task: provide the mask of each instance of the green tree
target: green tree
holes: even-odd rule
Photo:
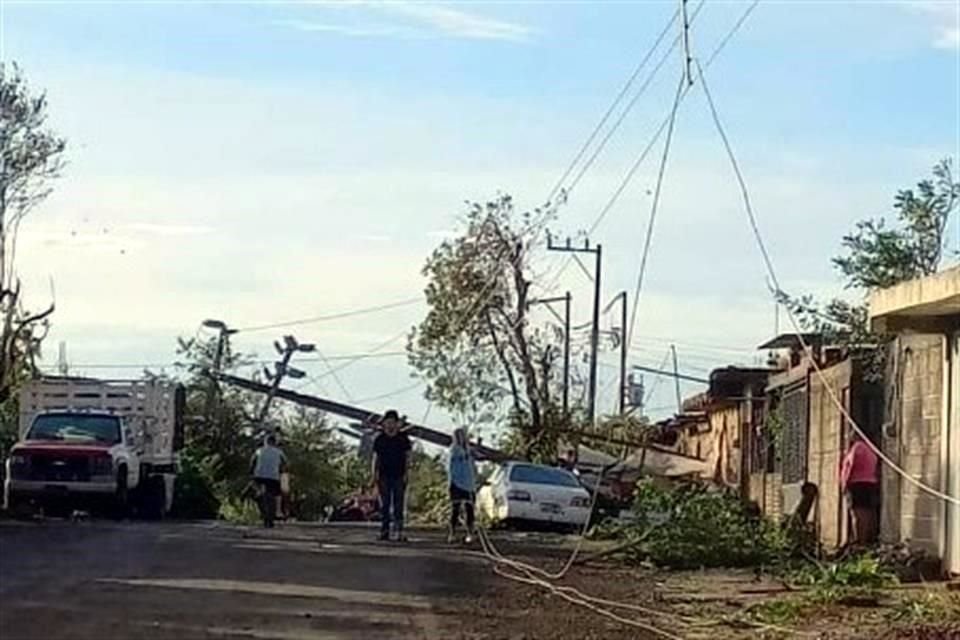
[[[187,390],[186,413],[190,417],[182,459],[182,482],[178,482],[176,513],[188,517],[215,517],[219,512],[250,517],[253,512],[245,501],[250,475],[250,462],[257,445],[253,426],[264,399],[262,395],[221,384],[216,390],[215,402],[209,403],[211,382],[206,372],[212,368],[217,348],[217,338],[204,339],[179,339],[178,350],[183,382]],[[337,438],[325,414],[315,410],[278,401],[273,405],[269,420],[278,430],[281,445],[287,456],[291,484],[290,506],[293,517],[306,520],[319,519],[325,506],[334,504],[347,494],[369,484],[369,465],[358,458],[356,452]],[[226,337],[220,368],[229,373],[254,361],[252,356],[236,353]]]
[[[359,459],[334,434],[324,413],[303,407],[298,407],[282,416],[281,423],[281,445],[285,452],[289,463],[288,468],[291,478],[290,498],[292,515],[301,520],[315,520],[320,518],[325,506],[332,505],[356,487],[350,485],[355,479],[348,476],[345,472],[350,470],[349,459]]]
[[[408,342],[409,361],[418,376],[428,381],[427,398],[474,425],[492,419],[516,429],[528,454],[544,444],[560,415],[555,409],[559,379],[557,363],[562,352],[550,332],[532,325],[528,313],[533,279],[531,261],[538,236],[532,232],[536,219],[550,215],[550,211],[517,212],[510,196],[502,195],[487,203],[468,203],[463,234],[443,242],[431,255],[422,271],[428,280],[425,295],[429,310],[423,321],[413,329]]]
[[[182,374],[182,381],[186,389],[186,413],[188,420],[185,436],[185,454],[196,461],[219,500],[239,497],[249,481],[249,461],[255,449],[255,444],[250,427],[253,423],[256,409],[261,401],[256,394],[225,385],[219,385],[213,405],[208,405],[211,382],[205,372],[213,368],[218,339],[179,339],[176,348]],[[221,369],[228,372],[250,362],[252,357],[234,352],[229,338],[225,338]]]
[[[797,317],[804,330],[822,333],[828,342],[847,346],[854,355],[864,360],[868,377],[875,379],[882,375],[883,351],[880,347],[887,337],[874,334],[870,329],[865,298],[871,291],[935,273],[943,260],[946,225],[960,198],[960,184],[954,179],[951,160],[945,159],[933,167],[932,177],[919,182],[915,189],[899,190],[894,199],[895,223],[889,226],[885,218],[862,220],[842,241],[843,253],[833,259],[833,265],[844,279],[846,288],[855,290],[861,295],[855,303],[837,297],[822,304],[809,295],[794,297],[778,291],[778,297]]]
[[[47,103],[45,94],[31,91],[18,65],[0,63],[0,323],[0,403],[7,400],[24,377],[35,372],[35,359],[39,354],[40,345],[47,332],[47,322],[54,309],[53,303],[43,310],[32,312],[24,306],[21,284],[16,271],[17,238],[21,224],[31,211],[46,199],[52,189],[49,183],[60,175],[64,162],[65,141],[47,127]]]

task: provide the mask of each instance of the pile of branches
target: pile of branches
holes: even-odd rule
[[[595,536],[618,540],[618,555],[631,563],[647,563],[671,569],[689,569],[723,567],[757,567],[778,564],[791,554],[795,541],[789,530],[767,520],[732,493],[700,484],[690,484],[668,488],[660,487],[649,481],[642,481],[638,485],[633,510],[634,518],[628,522],[608,523],[595,532]]]

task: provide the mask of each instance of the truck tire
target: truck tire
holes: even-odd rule
[[[128,478],[127,467],[122,466],[118,469],[116,483],[116,488],[114,496],[114,518],[118,520],[122,520],[128,517],[130,501],[129,497]]]
[[[144,478],[142,484],[142,490],[139,497],[139,511],[142,517],[147,520],[159,520],[163,519],[166,503],[166,488],[163,476],[151,476]]]

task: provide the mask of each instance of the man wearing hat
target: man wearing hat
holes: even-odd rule
[[[374,441],[374,463],[373,468],[374,482],[379,491],[381,506],[381,540],[389,540],[392,523],[398,541],[406,541],[403,531],[404,502],[408,473],[411,444],[409,437],[401,431],[401,420],[396,410],[388,410],[380,422],[381,432]]]

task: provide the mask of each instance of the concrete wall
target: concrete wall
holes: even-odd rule
[[[910,476],[936,488],[941,488],[942,389],[943,385],[944,338],[940,335],[902,335],[891,349],[887,377],[889,415],[884,433],[884,448]],[[890,542],[907,541],[931,553],[939,554],[944,523],[942,505],[937,499],[925,494],[892,470],[885,468],[883,474],[883,502],[881,526],[881,537]]]
[[[749,480],[749,499],[757,503],[765,515],[772,520],[779,521],[783,514],[781,490],[782,488],[780,472],[772,472],[770,473],[751,473]]]
[[[807,479],[818,486],[819,498],[813,517],[818,525],[820,542],[827,547],[839,547],[845,540],[845,506],[839,483],[839,471],[844,449],[844,427],[845,419],[819,376],[813,375],[810,382],[810,416],[808,442],[808,456]],[[822,371],[824,378],[844,403],[845,407],[850,410],[850,398],[852,387],[852,363],[848,360]]]

